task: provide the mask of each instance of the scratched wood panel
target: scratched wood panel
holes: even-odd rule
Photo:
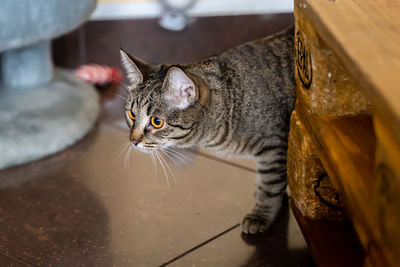
[[[295,8],[295,67],[296,65],[295,77],[297,85],[297,95],[301,97],[308,105],[312,111],[321,115],[329,116],[333,117],[342,116],[356,115],[361,113],[368,114],[371,106],[370,102],[349,75],[347,71],[333,51],[329,47],[321,38],[313,26],[304,15],[301,8]]]
[[[376,179],[374,175],[374,159],[376,138],[373,129],[372,120],[370,116],[362,115],[332,119],[317,115],[309,111],[309,108],[300,97],[296,103],[296,111],[300,119],[309,133],[314,144],[321,162],[328,174],[332,183],[338,192],[351,219],[367,254],[379,255],[375,262],[387,262],[378,244],[382,237],[379,225],[373,210],[374,202],[373,196]]]
[[[380,0],[368,1],[346,0],[295,0],[295,8],[301,9],[307,18],[316,29],[322,38],[335,53],[350,73],[354,80],[367,95],[374,105],[378,116],[391,132],[400,132],[400,90],[398,90],[398,79],[400,71],[400,0]],[[393,137],[400,143],[400,134]]]
[[[373,212],[382,236],[379,245],[385,253],[390,262],[394,266],[400,266],[400,182],[400,147],[393,135],[398,133],[390,132],[378,117],[374,117],[374,126],[377,137],[377,146],[375,164],[376,183],[374,187],[373,198]]]
[[[288,151],[288,185],[290,189],[290,195],[294,203],[304,217],[310,219],[344,219],[344,210],[338,196],[325,171],[317,154],[317,150],[313,144],[311,138],[304,127],[303,123],[298,118],[296,111],[293,111],[291,118]]]

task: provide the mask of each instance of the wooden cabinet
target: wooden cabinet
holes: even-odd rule
[[[294,202],[303,215],[312,214],[316,218],[332,217],[335,211],[325,209],[315,210],[316,204],[301,206],[301,195],[297,194],[302,188],[310,187],[314,177],[304,178],[305,185],[296,184],[296,174],[308,165],[295,165],[291,155],[297,151],[304,151],[304,142],[298,142],[299,124],[313,148],[314,162],[320,161],[352,222],[366,254],[365,266],[400,266],[400,84],[398,80],[400,73],[400,2],[396,0],[359,1],[353,0],[295,0],[295,8],[296,29],[295,31],[297,100],[295,112],[292,118],[289,145],[288,178]]]

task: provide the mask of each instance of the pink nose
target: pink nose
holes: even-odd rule
[[[138,140],[131,140],[131,143],[135,146],[136,146],[142,141]]]

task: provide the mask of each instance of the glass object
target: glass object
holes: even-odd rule
[[[162,12],[161,16],[159,20],[159,25],[164,28],[168,30],[175,31],[179,31],[183,30],[190,21],[190,19],[186,12],[193,7],[197,0],[160,0],[162,7]]]

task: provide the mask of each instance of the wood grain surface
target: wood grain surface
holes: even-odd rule
[[[365,92],[374,105],[377,113],[392,131],[400,132],[400,93],[398,80],[400,72],[400,0],[381,0],[367,1],[345,0],[295,0],[295,9],[301,9],[324,40],[336,54],[350,73],[355,81]],[[396,135],[396,139],[400,144],[400,135]]]

